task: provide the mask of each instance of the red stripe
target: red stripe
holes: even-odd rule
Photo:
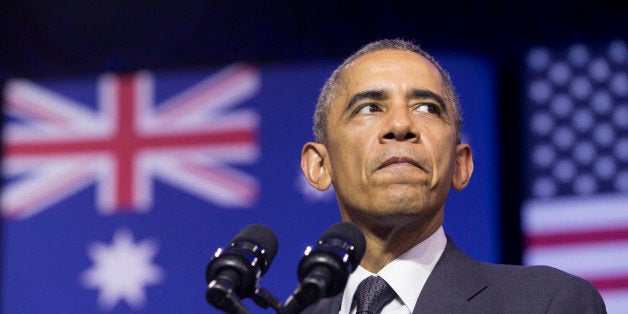
[[[254,143],[256,136],[255,130],[247,129],[224,131],[214,131],[198,132],[194,134],[186,135],[187,134],[175,135],[153,136],[149,137],[135,136],[134,144],[137,149],[150,149],[170,147],[171,148],[177,148],[191,146],[218,145],[228,143],[234,144],[241,143]],[[72,152],[74,153],[108,151],[119,145],[118,138],[113,140],[111,139],[80,141],[74,142],[61,142],[39,143],[9,144],[5,146],[5,152],[6,156],[17,155],[57,154]]]
[[[250,184],[245,180],[240,180],[219,168],[213,167],[201,167],[194,163],[188,163],[183,164],[184,169],[188,172],[200,177],[209,178],[210,181],[215,182],[223,186],[226,186],[229,190],[236,191],[249,203],[253,203],[257,197],[257,189],[255,184]]]
[[[61,125],[66,121],[66,118],[58,114],[54,111],[48,110],[48,108],[30,100],[32,99],[28,97],[22,97],[19,95],[12,95],[8,100],[13,107],[24,114],[39,120],[43,120],[47,122],[52,122],[57,123]],[[38,109],[34,112],[33,108]],[[23,104],[29,104],[25,106]]]
[[[210,78],[205,84],[208,84],[208,87],[195,89],[192,93],[183,95],[186,97],[177,98],[177,102],[179,105],[175,107],[170,107],[161,114],[173,115],[188,111],[190,106],[195,107],[194,103],[198,103],[198,99],[206,99],[213,98],[227,90],[232,90],[234,86],[238,86],[242,80],[242,77],[245,77],[253,71],[253,67],[245,65],[237,65],[237,68],[233,69],[223,77],[218,80],[214,77]]]
[[[528,249],[536,247],[547,246],[554,246],[570,244],[588,244],[619,240],[628,240],[628,226],[623,226],[618,228],[592,231],[570,232],[540,235],[528,235],[525,240],[525,245]]]
[[[13,219],[17,217],[23,218],[32,213],[33,212],[29,212],[44,200],[50,197],[50,195],[58,195],[61,191],[69,189],[76,186],[77,182],[90,180],[91,175],[82,173],[73,177],[66,177],[56,181],[54,185],[47,185],[46,188],[37,190],[40,193],[33,193],[20,207],[12,208],[10,214],[3,213],[7,219]]]
[[[132,211],[134,203],[133,199],[134,191],[134,184],[135,180],[134,175],[135,168],[134,159],[135,151],[139,142],[134,127],[134,107],[136,94],[134,85],[135,81],[133,76],[129,75],[120,76],[116,82],[117,92],[118,125],[117,132],[114,136],[111,143],[117,164],[116,175],[117,185],[117,197],[118,211]]]
[[[588,280],[599,290],[607,290],[624,289],[628,289],[628,275],[619,275],[611,278],[597,279],[593,278]]]

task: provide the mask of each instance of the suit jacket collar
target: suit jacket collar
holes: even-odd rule
[[[457,248],[449,237],[443,254],[430,275],[417,301],[413,313],[451,312],[463,312],[469,301],[488,286],[488,284],[483,274],[479,262],[472,259]]]

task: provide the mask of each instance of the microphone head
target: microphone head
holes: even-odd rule
[[[338,222],[328,228],[324,234],[317,240],[319,242],[334,238],[347,240],[353,247],[350,257],[353,270],[358,266],[364,254],[366,245],[365,237],[360,229],[355,224],[347,222]]]
[[[221,299],[225,292],[231,289],[241,298],[253,295],[259,278],[267,271],[278,250],[278,241],[276,236],[272,230],[265,226],[260,224],[252,224],[243,228],[224,249],[219,248],[216,252],[206,268],[206,281],[210,286],[206,297],[212,305],[214,298]]]
[[[278,248],[278,240],[275,234],[271,229],[264,225],[260,224],[251,224],[246,226],[235,236],[231,242],[232,243],[240,242],[244,241],[254,243],[258,245],[262,248],[264,253],[266,257],[266,263],[269,264],[271,263],[276,255]]]
[[[366,243],[364,236],[360,229],[354,224],[346,222],[340,222],[330,226],[327,230],[318,240],[316,245],[308,247],[299,264],[297,274],[301,284],[302,290],[307,292],[300,296],[305,298],[313,300],[319,297],[329,297],[338,294],[345,287],[349,274],[353,272],[357,267],[364,254]]]
[[[296,290],[287,300],[280,313],[300,313],[307,307],[323,297],[331,297],[341,292],[345,287],[349,276],[358,266],[365,252],[366,243],[364,235],[356,225],[346,222],[339,222],[329,227],[313,246],[308,246],[298,265],[297,274],[300,283]]]

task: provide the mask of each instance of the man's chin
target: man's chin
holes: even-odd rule
[[[421,220],[422,215],[420,213],[412,211],[404,211],[402,210],[390,211],[379,211],[368,214],[369,218],[369,223],[373,225],[384,227],[396,227]]]
[[[436,208],[427,208],[424,206],[417,205],[416,203],[406,204],[399,202],[391,206],[393,204],[382,205],[377,208],[362,213],[363,219],[367,219],[369,224],[382,226],[397,227],[408,224],[420,224],[429,223],[436,216],[440,209]],[[405,206],[398,206],[400,205],[407,205]]]

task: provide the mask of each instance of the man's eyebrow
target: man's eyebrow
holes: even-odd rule
[[[411,98],[416,99],[431,99],[439,103],[439,104],[443,110],[447,113],[448,109],[444,100],[441,96],[429,90],[419,89],[413,89],[410,93]]]
[[[345,108],[345,112],[351,109],[356,103],[362,100],[382,100],[386,98],[387,96],[386,92],[382,90],[367,90],[356,94],[350,99]]]

